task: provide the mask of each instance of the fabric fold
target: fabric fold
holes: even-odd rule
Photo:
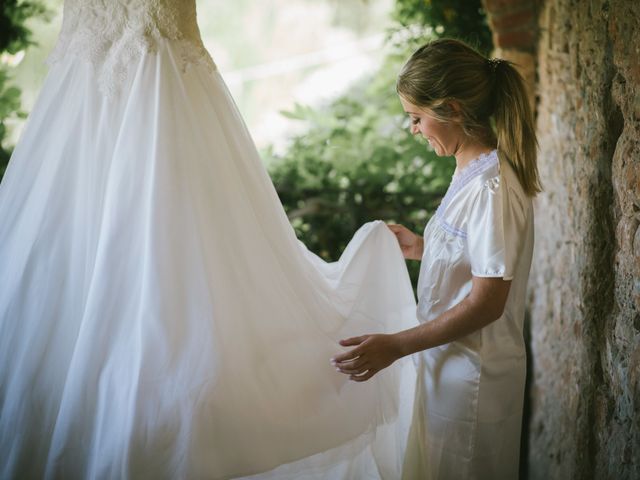
[[[177,43],[163,39],[156,51],[140,56],[115,96],[106,98],[100,90],[94,66],[70,56],[53,64],[0,188],[0,478],[229,478],[263,472],[285,463],[275,478],[318,478],[330,471],[335,478],[359,478],[355,472],[371,471],[386,479],[399,476],[415,375],[411,361],[399,362],[364,384],[349,382],[331,366],[328,359],[340,350],[337,340],[355,334],[392,332],[416,325],[415,301],[402,255],[392,234],[382,222],[368,223],[357,232],[339,261],[327,264],[306,249],[296,238],[248,132],[219,73],[199,64],[182,71]]]

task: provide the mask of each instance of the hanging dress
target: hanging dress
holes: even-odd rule
[[[379,221],[360,228],[338,262],[326,264],[297,241],[252,140],[216,66],[202,44],[196,21],[195,0],[66,0],[61,34],[50,58],[50,70],[0,186],[0,478],[127,479],[225,479],[264,472],[286,463],[279,478],[398,478],[401,466],[414,386],[412,362],[401,362],[364,385],[350,382],[328,363],[339,350],[337,340],[366,331],[392,332],[415,324],[415,303],[404,260],[393,234]]]

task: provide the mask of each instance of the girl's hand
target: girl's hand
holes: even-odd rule
[[[402,252],[406,259],[421,260],[424,247],[424,241],[423,237],[417,235],[402,225],[391,224],[387,224],[388,228],[395,234]]]
[[[346,353],[338,355],[331,359],[331,362],[339,372],[349,375],[350,379],[358,382],[362,382],[368,380],[381,370],[387,367],[402,356],[400,347],[397,343],[396,336],[387,334],[375,334],[349,338],[338,342],[343,346],[357,346]]]

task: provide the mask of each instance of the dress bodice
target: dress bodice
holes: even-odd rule
[[[145,53],[156,52],[163,39],[179,44],[183,69],[193,63],[203,63],[214,69],[213,62],[204,48],[197,23],[195,0],[65,0],[62,27],[57,43],[48,60],[48,64],[53,64],[70,55],[89,61],[96,68],[101,89],[106,93],[113,92],[126,75],[128,68]]]

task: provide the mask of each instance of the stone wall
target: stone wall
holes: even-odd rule
[[[513,62],[525,80],[529,90],[532,106],[535,107],[535,95],[537,90],[536,75],[536,42],[538,33],[537,22],[539,7],[538,1],[532,0],[483,0],[484,6],[488,14],[488,19],[493,35],[493,42],[495,47],[494,56],[500,58],[506,59]]]
[[[548,0],[541,9],[538,48],[538,125],[541,173],[545,190],[537,202],[537,244],[531,283],[531,319],[533,361],[532,420],[530,424],[529,477],[535,479],[605,478],[618,479],[640,479],[640,229],[640,2],[633,0]]]
[[[640,479],[640,0],[548,0],[540,2],[521,0],[485,0],[497,45],[504,50],[503,57],[516,60],[518,55],[534,54],[528,68],[535,70],[535,94],[540,151],[539,166],[545,190],[536,201],[536,248],[530,286],[531,368],[532,384],[528,394],[532,412],[528,424],[528,453],[527,476],[532,479]],[[514,11],[535,10],[539,26],[532,46],[523,43],[507,48],[499,43],[503,32],[531,30],[529,19],[519,26]],[[506,15],[514,16],[513,25],[499,21]]]

